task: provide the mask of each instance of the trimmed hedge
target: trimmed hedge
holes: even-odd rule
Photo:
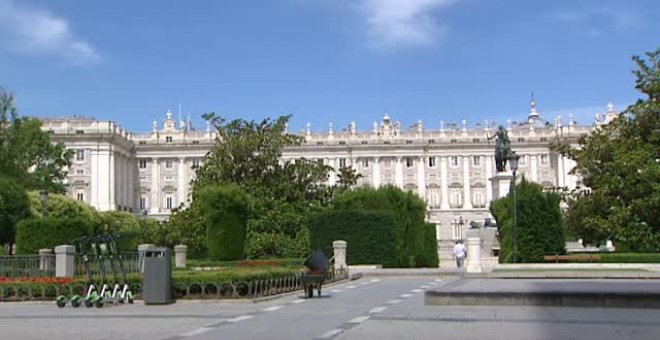
[[[345,240],[347,244],[347,252],[346,256],[347,264],[381,264],[385,267],[397,267],[397,255],[395,250],[397,245],[396,218],[391,212],[377,211],[331,210],[314,214],[310,220],[310,237],[312,249],[321,249],[330,257],[333,255],[332,242],[336,240]]]
[[[415,267],[428,267],[437,268],[439,264],[437,239],[436,232],[436,225],[432,223],[425,223],[423,230],[423,240],[422,247],[416,257],[415,262]]]
[[[595,253],[592,255],[597,255],[601,257],[601,259],[597,261],[592,261],[595,263],[660,263],[660,253]],[[575,255],[582,255],[582,253],[575,253]]]
[[[200,194],[200,200],[201,206],[206,222],[207,247],[210,259],[217,260],[232,260],[244,258],[247,224],[250,212],[250,196],[237,186],[233,185],[218,185],[205,188]]]
[[[92,229],[90,221],[80,218],[62,218],[47,217],[43,218],[33,218],[24,220],[18,223],[16,235],[17,251],[18,254],[37,254],[39,249],[45,248],[54,249],[55,246],[68,244],[72,244],[73,240],[91,233]]]

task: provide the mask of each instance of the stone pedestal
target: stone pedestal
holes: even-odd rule
[[[61,245],[56,247],[55,248],[56,263],[55,268],[55,277],[74,277],[75,247],[71,245]]]
[[[141,244],[139,245],[138,246],[138,257],[140,272],[144,274],[144,270],[145,252],[149,249],[155,247],[155,245],[151,244]]]
[[[342,240],[337,240],[332,243],[333,248],[333,252],[335,264],[335,269],[347,269],[346,258],[346,254],[347,242]]]
[[[54,266],[54,259],[53,250],[51,249],[39,249],[40,265],[40,270],[43,271],[52,271]]]
[[[480,262],[480,254],[481,240],[478,238],[467,238],[467,260],[466,269],[467,273],[478,273],[482,272],[482,268]]]
[[[175,267],[180,268],[184,268],[186,267],[187,255],[187,246],[185,245],[177,245],[174,247],[175,259]]]
[[[509,193],[511,183],[513,179],[513,174],[509,171],[505,172],[499,172],[494,176],[490,178],[491,183],[492,187],[493,196],[493,200],[504,197]]]

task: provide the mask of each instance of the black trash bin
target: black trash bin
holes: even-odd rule
[[[171,250],[167,248],[152,248],[145,251],[143,282],[142,285],[142,295],[143,301],[146,305],[151,304],[168,304],[174,302],[172,283],[172,277]]]

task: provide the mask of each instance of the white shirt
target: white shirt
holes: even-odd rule
[[[464,258],[466,255],[466,249],[464,245],[460,243],[454,246],[453,253],[455,257],[460,258]]]

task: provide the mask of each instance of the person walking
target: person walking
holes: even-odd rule
[[[460,271],[462,269],[463,265],[466,255],[466,249],[461,240],[460,240],[456,242],[456,243],[453,250],[453,255],[456,260],[457,267]]]

